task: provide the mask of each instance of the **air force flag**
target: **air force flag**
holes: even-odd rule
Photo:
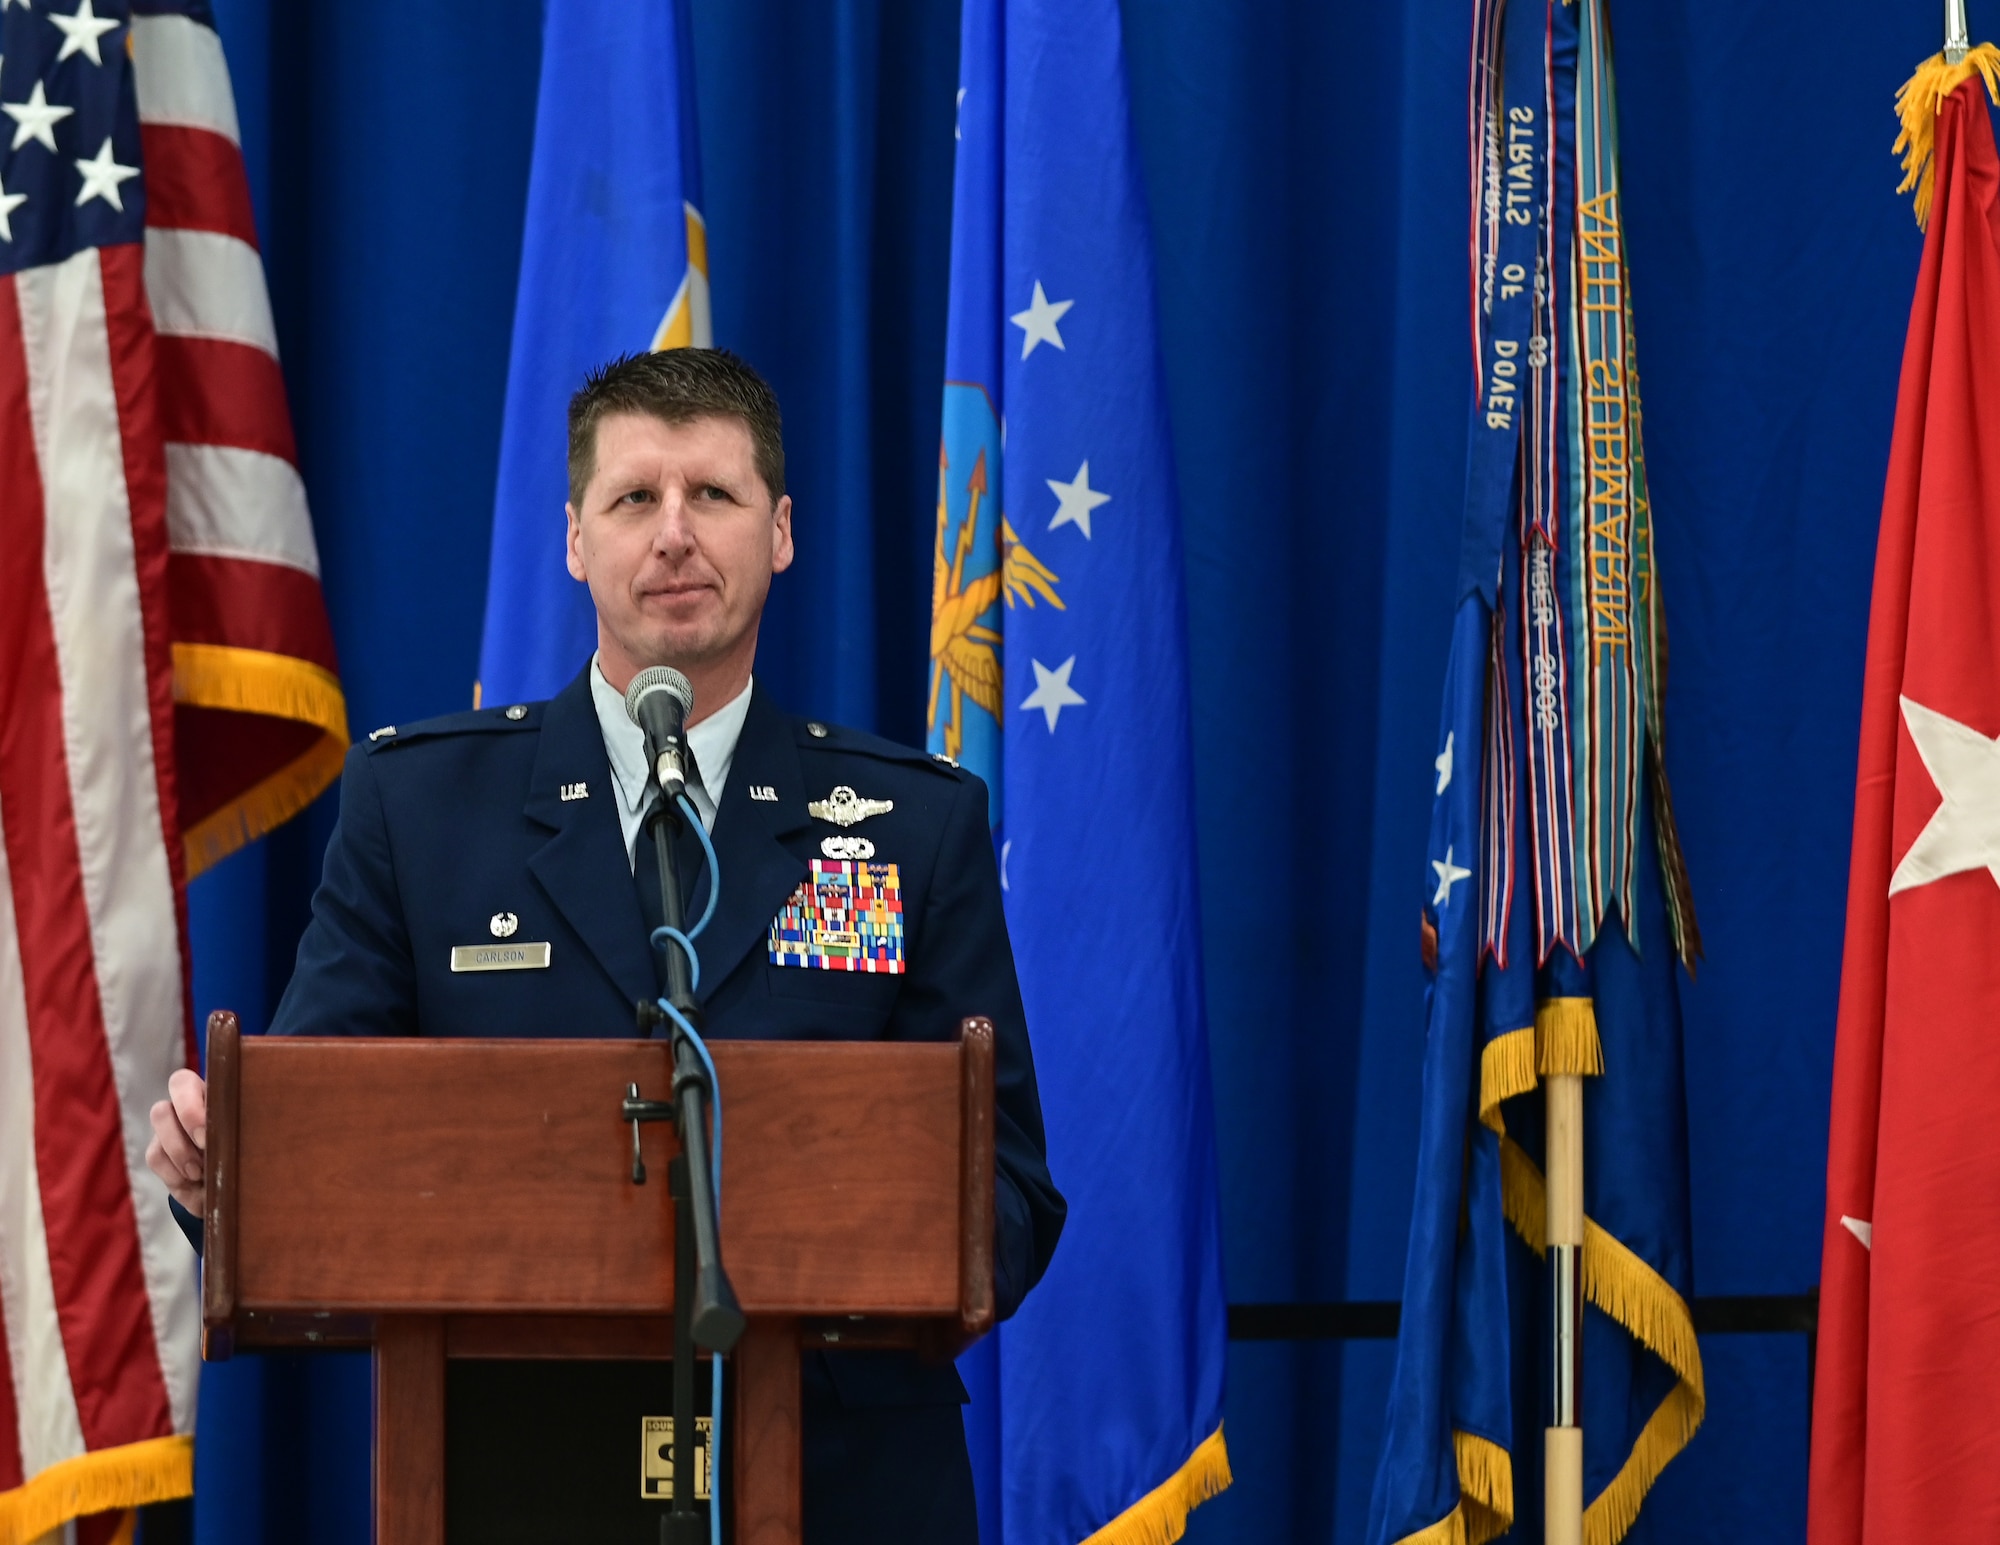
[[[1226,1330],[1196,883],[1182,560],[1155,323],[1150,233],[1133,153],[1116,0],[968,0],[963,10],[960,109],[929,684],[931,745],[987,777],[1014,947],[1035,1042],[1051,1157],[1071,1206],[1061,1251],[1023,1311],[962,1362],[975,1398],[967,1419],[987,1545],[1154,1542],[1178,1537],[1189,1509],[1229,1484],[1221,1421]]]
[[[712,343],[688,18],[682,0],[549,0],[503,432],[480,676],[484,702],[550,698],[573,677],[596,645],[594,614],[586,589],[570,577],[563,562],[567,401],[589,370],[623,353]],[[645,104],[642,110],[606,112],[605,103]]]

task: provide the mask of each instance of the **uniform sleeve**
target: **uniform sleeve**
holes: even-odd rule
[[[1047,1168],[1045,1134],[1024,1009],[1007,931],[982,782],[969,775],[958,781],[928,893],[917,949],[913,950],[893,1029],[915,1040],[954,1037],[960,1019],[985,1014],[995,1025],[996,1127],[996,1310],[1001,1319],[1011,1316],[1049,1264],[1066,1216],[1066,1205]]]
[[[176,1199],[169,1197],[170,1213],[176,1224],[187,1239],[198,1257],[202,1255],[204,1246],[204,1235],[203,1220],[188,1210]]]
[[[301,941],[294,972],[273,1021],[272,1034],[331,1035],[390,1035],[415,1033],[416,993],[412,954],[398,890],[376,766],[364,747],[356,746],[348,753],[342,777],[339,818],[327,849],[322,882],[314,897],[311,919]]]

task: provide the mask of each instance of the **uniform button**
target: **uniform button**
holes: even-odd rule
[[[523,705],[516,704],[506,709],[504,716],[511,721],[519,721],[525,718],[527,714],[527,708]]]
[[[808,734],[815,738],[826,738],[830,732],[824,724],[815,721],[807,723],[806,727]]]

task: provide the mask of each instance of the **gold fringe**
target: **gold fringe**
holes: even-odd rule
[[[1502,1446],[1481,1436],[1455,1429],[1452,1436],[1461,1497],[1450,1513],[1437,1522],[1400,1539],[1395,1545],[1483,1545],[1511,1528],[1514,1510],[1510,1455]]]
[[[1546,1255],[1546,1198],[1543,1178],[1531,1159],[1512,1139],[1503,1137],[1500,1145],[1503,1213],[1515,1230],[1540,1257]]]
[[[1616,1476],[1585,1512],[1585,1545],[1616,1545],[1630,1529],[1649,1489],[1696,1432],[1705,1414],[1705,1386],[1699,1348],[1686,1302],[1646,1262],[1589,1217],[1584,1218],[1583,1269],[1585,1296],[1674,1369],[1679,1381],[1648,1420]],[[1506,1133],[1501,1103],[1536,1086],[1539,1074],[1602,1075],[1603,1053],[1591,998],[1552,998],[1538,1006],[1535,1026],[1497,1035],[1482,1049],[1479,1116],[1500,1137],[1502,1209],[1510,1224],[1539,1255],[1546,1254],[1546,1184],[1537,1166]],[[1397,1545],[1483,1545],[1513,1525],[1511,1460],[1504,1448],[1471,1434],[1453,1432],[1462,1500],[1444,1519],[1399,1541]]]
[[[184,643],[173,645],[175,702],[192,706],[281,718],[314,726],[324,733],[304,754],[183,833],[190,879],[300,812],[338,777],[349,740],[344,696],[338,679],[317,665],[290,656],[228,646]]]
[[[1604,1071],[1603,1053],[1592,1000],[1587,997],[1550,998],[1537,1006],[1535,1022],[1537,1069],[1541,1075],[1562,1074],[1601,1076]]]
[[[1546,1000],[1537,1007],[1534,1025],[1503,1033],[1488,1041],[1481,1053],[1479,1120],[1496,1133],[1505,1136],[1504,1119],[1499,1108],[1505,1100],[1534,1090],[1541,1075],[1572,1073],[1600,1077],[1603,1072],[1603,1051],[1590,997],[1563,997]]]
[[[1915,189],[1914,214],[1920,228],[1926,227],[1934,190],[1935,123],[1943,101],[1976,72],[1983,78],[1992,100],[2000,103],[2000,50],[1987,43],[1971,48],[1959,64],[1948,64],[1941,53],[1922,62],[1896,95],[1896,108],[1902,128],[1892,150],[1901,156],[1904,176],[1896,191],[1900,194]]]
[[[1187,1515],[1199,1504],[1219,1494],[1233,1482],[1221,1427],[1202,1442],[1176,1473],[1084,1541],[1082,1545],[1171,1545],[1185,1534]]]
[[[93,1451],[48,1466],[20,1486],[0,1494],[0,1545],[26,1545],[75,1518],[189,1496],[193,1493],[193,1436],[178,1435]]]
[[[188,705],[283,718],[311,724],[344,742],[349,738],[344,697],[338,678],[318,665],[295,657],[232,646],[180,643],[173,645],[175,701]]]
[[[123,1515],[118,1528],[110,1541],[110,1545],[133,1545],[136,1536],[137,1510],[127,1509]]]
[[[1686,1302],[1646,1262],[1586,1216],[1582,1260],[1585,1296],[1668,1364],[1680,1381],[1649,1419],[1616,1477],[1585,1510],[1585,1545],[1617,1545],[1636,1518],[1643,1499],[1660,1474],[1691,1438],[1705,1415],[1705,1383],[1697,1339]],[[1501,1138],[1503,1209],[1510,1223],[1539,1256],[1546,1253],[1546,1202],[1544,1177],[1526,1153],[1509,1138]]]
[[[1644,1498],[1665,1467],[1691,1439],[1703,1419],[1706,1401],[1699,1389],[1685,1382],[1677,1384],[1649,1419],[1618,1474],[1585,1512],[1584,1545],[1616,1545],[1635,1523]]]
[[[1506,1532],[1514,1521],[1514,1500],[1510,1457],[1506,1449],[1491,1440],[1469,1432],[1453,1430],[1454,1451],[1461,1492],[1460,1510],[1464,1513],[1467,1545],[1482,1545]]]
[[[1460,1502],[1442,1519],[1396,1541],[1394,1545],[1468,1545],[1465,1501],[1462,1497]]]
[[[1481,1052],[1479,1120],[1493,1131],[1504,1136],[1506,1127],[1499,1108],[1505,1100],[1532,1090],[1537,1083],[1534,1027],[1530,1026],[1504,1033],[1489,1040]]]
[[[1666,1362],[1695,1395],[1698,1420],[1705,1403],[1705,1386],[1698,1342],[1687,1303],[1643,1259],[1586,1216],[1583,1266],[1586,1295]]]

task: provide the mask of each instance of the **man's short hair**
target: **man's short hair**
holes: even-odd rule
[[[751,436],[755,466],[774,503],[785,495],[784,458],[779,405],[770,387],[750,365],[726,349],[677,348],[620,357],[591,372],[570,401],[568,413],[568,477],[570,502],[581,512],[584,494],[595,471],[598,426],[606,416],[623,413],[645,414],[675,426],[711,416],[741,420]]]

